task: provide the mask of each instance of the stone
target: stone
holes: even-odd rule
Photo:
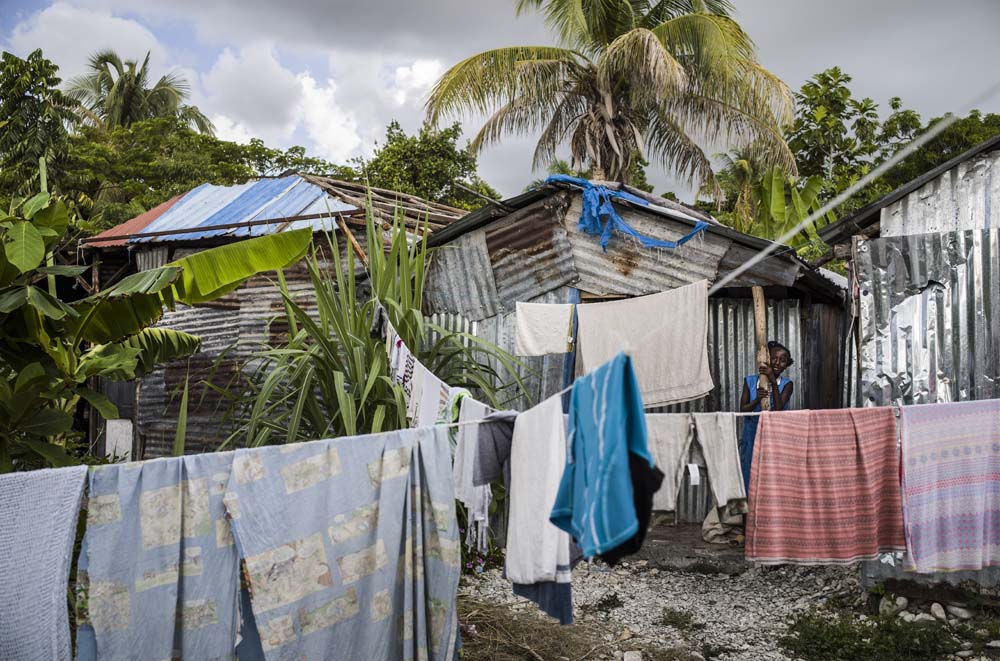
[[[1000,640],[992,640],[987,643],[986,642],[986,647],[993,649],[1000,649]]]
[[[930,609],[930,614],[936,619],[942,621],[947,621],[947,615],[943,606],[937,602],[933,602]]]
[[[963,659],[972,657],[976,653],[971,650],[964,650],[959,652],[954,655]]]
[[[900,596],[895,599],[895,605],[898,610],[904,610],[908,607],[909,603],[907,597]]]
[[[964,650],[968,650],[973,648],[974,647],[973,643],[966,641],[961,644],[961,648]]]
[[[643,657],[641,651],[626,651],[623,656],[623,661],[642,661]]]
[[[951,615],[961,620],[967,620],[973,618],[973,613],[968,609],[963,607],[952,605],[945,606],[947,612]]]
[[[701,653],[694,651],[690,651],[688,654],[688,661],[705,661],[705,657]]]
[[[932,622],[936,622],[937,620],[933,615],[926,613],[920,613],[915,615],[912,622],[917,623]]]
[[[916,617],[915,614],[905,611],[900,614],[900,617],[906,622],[914,622]]]
[[[888,596],[884,596],[880,599],[879,606],[879,615],[895,615],[898,611],[895,602]]]
[[[626,641],[634,637],[636,635],[627,627],[625,627],[621,634],[617,637],[619,642]]]

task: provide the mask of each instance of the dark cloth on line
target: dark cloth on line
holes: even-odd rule
[[[629,466],[633,491],[633,498],[639,526],[634,536],[621,545],[599,555],[607,564],[613,566],[623,558],[627,556],[638,552],[642,547],[653,509],[653,496],[659,489],[664,478],[664,474],[656,466],[651,466],[647,460],[631,452],[629,452]]]
[[[502,477],[506,485],[510,483],[509,464],[514,423],[518,415],[517,411],[499,411],[487,415],[478,426],[477,450],[473,471],[473,485],[478,486],[486,485]]]

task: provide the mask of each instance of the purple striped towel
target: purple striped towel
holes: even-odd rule
[[[903,501],[907,554],[904,566],[911,571],[926,573],[980,569],[1000,565],[1000,400],[980,401],[903,407],[901,412]]]

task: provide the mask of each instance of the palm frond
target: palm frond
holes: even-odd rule
[[[652,161],[656,161],[679,177],[691,184],[698,183],[702,186],[708,186],[714,196],[721,194],[716,182],[711,162],[700,146],[689,136],[688,132],[666,113],[658,113],[651,121],[645,135],[648,158]]]
[[[495,106],[508,103],[518,96],[520,91],[519,84],[523,79],[520,69],[524,63],[534,61],[559,61],[568,65],[576,63],[580,58],[579,54],[571,50],[561,48],[540,46],[517,46],[486,51],[473,56],[457,64],[443,74],[432,90],[427,103],[427,118],[432,123],[436,123],[444,116],[470,111],[488,115]]]
[[[597,63],[597,77],[600,87],[626,97],[631,103],[643,107],[646,103],[659,104],[667,98],[683,92],[687,85],[687,75],[684,69],[652,31],[644,29],[634,29],[615,39],[604,51]]]

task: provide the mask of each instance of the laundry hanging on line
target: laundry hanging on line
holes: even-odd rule
[[[65,468],[9,473],[0,475],[0,621],[0,658],[10,661],[42,659],[68,659],[72,657],[67,601],[66,597],[79,511],[87,475],[85,465]]]
[[[516,330],[514,355],[526,357],[565,353],[573,350],[573,330],[574,304],[550,304],[517,302],[515,316]]]
[[[904,556],[904,569],[923,573],[977,570],[1000,565],[1000,400],[907,406],[900,410],[903,509],[907,552]]]
[[[456,498],[465,508],[467,516],[466,547],[484,554],[488,551],[489,535],[489,508],[492,501],[492,491],[489,484],[476,486],[473,479],[478,448],[478,427],[469,423],[483,419],[490,412],[490,408],[470,396],[462,399],[458,422],[463,425],[455,430],[457,434],[456,448],[453,466],[453,476]]]
[[[892,408],[765,412],[761,414],[753,458],[746,530],[746,559],[764,564],[848,564],[905,548],[900,487],[900,468],[896,437],[896,421]]]
[[[700,281],[671,290],[646,296],[577,306],[578,330],[578,373],[586,373],[611,360],[622,350],[631,356],[644,407],[649,408],[700,398],[710,392],[714,386],[709,368],[707,335],[708,321],[707,281]]]
[[[570,399],[567,460],[550,518],[554,524],[573,535],[586,558],[591,558],[612,550],[621,545],[636,542],[632,538],[638,535],[640,544],[649,521],[640,521],[637,516],[628,453],[634,454],[651,468],[656,468],[648,451],[642,401],[630,358],[621,352],[614,359],[574,382]],[[657,487],[639,497],[650,502]],[[644,485],[651,486],[651,481],[642,480]]]
[[[93,467],[89,474],[87,526],[81,549],[78,576],[79,603],[86,605],[78,622],[77,656],[79,660],[134,658],[155,659],[178,658],[227,658],[234,654],[239,626],[238,602],[238,557],[223,500],[233,464],[234,451]]]
[[[646,414],[649,449],[657,465],[665,475],[661,489],[654,495],[653,508],[662,511],[675,511],[678,491],[683,481],[683,476],[689,465],[690,450],[696,441],[700,448],[716,505],[720,508],[746,500],[746,495],[742,480],[736,426],[736,416],[731,413],[678,413],[674,414]]]
[[[460,571],[461,554],[455,510],[447,426],[437,427],[238,451],[226,496],[235,539],[249,578],[253,611],[266,659],[306,658],[433,659],[452,661],[457,641],[456,595]]]

